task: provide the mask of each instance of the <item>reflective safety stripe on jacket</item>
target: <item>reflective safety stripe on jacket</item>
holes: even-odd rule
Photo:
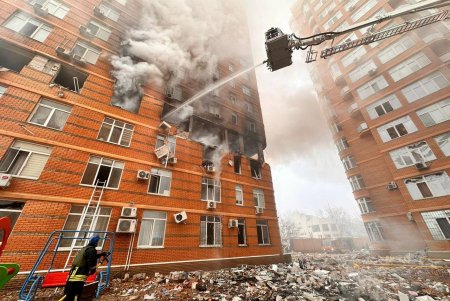
[[[76,274],[78,270],[78,267],[77,267],[72,270],[71,270],[68,281],[70,282],[75,281],[81,281],[85,282],[87,280],[88,276],[86,275],[81,275],[83,274],[78,275]]]

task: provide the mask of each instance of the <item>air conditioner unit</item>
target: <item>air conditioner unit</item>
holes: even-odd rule
[[[105,14],[104,13],[99,7],[95,7],[94,10],[94,15],[101,18],[105,18]]]
[[[264,208],[262,207],[256,206],[256,214],[262,214],[264,212]]]
[[[215,209],[216,207],[216,202],[214,201],[208,201],[207,204],[206,208],[209,209]]]
[[[149,179],[150,175],[150,173],[144,170],[138,170],[137,175],[137,179],[145,180]]]
[[[86,62],[80,55],[74,54],[72,57],[72,58],[74,62],[75,63],[80,65],[84,65]]]
[[[349,11],[353,11],[355,9],[355,5],[353,5],[349,7]]]
[[[157,158],[159,159],[165,156],[169,155],[170,150],[168,145],[166,144],[156,149],[155,150],[154,152]]]
[[[428,165],[424,162],[419,162],[415,164],[416,169],[419,170],[423,170],[428,168]]]
[[[12,178],[12,175],[10,174],[2,174],[1,172],[0,177],[0,187],[1,187],[5,188],[9,186]]]
[[[228,223],[228,227],[231,228],[237,228],[238,226],[238,220],[236,219],[229,219]]]
[[[92,33],[89,28],[86,27],[82,25],[79,28],[80,34],[81,34],[86,37],[91,37],[93,36]]]
[[[214,165],[207,165],[206,167],[206,171],[209,172],[214,173],[216,170]]]
[[[177,162],[177,158],[175,157],[171,157],[173,158],[169,158],[168,163],[172,164],[176,164]]]
[[[414,222],[415,221],[413,216],[411,212],[407,212],[406,214],[406,218],[407,217],[409,221]]]
[[[371,69],[368,71],[368,73],[371,77],[372,76],[376,74],[377,70],[378,69],[375,68]]]
[[[390,190],[394,190],[398,188],[397,184],[393,181],[391,182],[389,182],[387,186],[387,189]]]
[[[172,126],[168,123],[164,121],[163,121],[159,124],[159,128],[161,128],[163,130],[169,130],[171,127]]]
[[[184,221],[187,220],[187,215],[185,211],[184,211],[174,214],[174,218],[176,223],[179,223]]]
[[[68,59],[70,56],[70,51],[69,51],[64,48],[60,46],[58,46],[55,50],[58,56]]]
[[[134,233],[136,229],[136,219],[119,219],[118,222],[116,230],[117,233]]]
[[[44,17],[48,15],[48,10],[47,8],[43,8],[42,4],[38,3],[35,3],[33,6],[33,8],[36,14],[37,14]]]
[[[220,120],[221,116],[220,114],[219,114],[214,114],[215,118],[219,118]]]
[[[123,207],[121,212],[121,216],[124,217],[130,218],[138,216],[137,215],[137,208],[133,207]]]

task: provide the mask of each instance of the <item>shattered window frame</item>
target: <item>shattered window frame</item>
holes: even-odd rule
[[[221,217],[217,216],[200,216],[200,247],[222,247],[222,228]]]
[[[434,240],[445,240],[450,241],[450,210],[439,210],[441,211],[422,212],[421,214],[428,229],[430,233]]]
[[[389,152],[390,157],[396,168],[396,169],[400,169],[412,166],[418,163],[424,163],[435,160],[437,159],[431,148],[426,141],[421,141]]]
[[[80,184],[82,186],[86,186],[93,187],[98,183],[100,172],[102,173],[101,176],[103,177],[105,173],[105,169],[109,169],[107,178],[104,184],[105,189],[119,190],[119,188],[125,167],[125,162],[97,156],[90,156],[89,160],[83,173]]]
[[[442,172],[437,172],[412,178],[405,179],[404,182],[409,193],[413,200],[418,200],[434,198],[448,196],[450,195],[450,179],[447,173],[440,171]]]
[[[271,244],[270,239],[270,235],[268,221],[266,220],[257,220],[256,223],[257,231],[258,245],[269,245]]]
[[[450,132],[447,132],[443,134],[436,137],[434,137],[434,139],[438,145],[445,156],[449,157],[450,155]]]
[[[29,123],[44,127],[49,128],[56,130],[62,131],[66,123],[69,116],[70,116],[72,107],[68,105],[62,104],[58,102],[43,98],[42,98],[38,103],[33,112],[30,116],[28,120]],[[58,114],[61,119],[59,123],[55,120],[58,120]],[[38,116],[41,115],[41,117]]]
[[[175,155],[176,149],[176,139],[174,136],[170,136],[166,137],[161,135],[157,135],[155,146],[155,149],[157,149],[165,144],[167,140],[167,142],[169,147],[169,149],[171,155]]]
[[[367,233],[369,237],[370,241],[376,242],[377,241],[384,241],[385,239],[383,234],[383,230],[379,222],[366,222],[368,223],[364,223]]]
[[[250,167],[252,178],[255,179],[259,180],[262,179],[262,169],[261,165],[259,161],[250,159]]]

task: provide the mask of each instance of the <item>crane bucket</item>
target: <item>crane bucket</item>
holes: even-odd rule
[[[267,66],[269,70],[274,71],[288,66],[292,64],[292,50],[289,44],[290,40],[288,35],[283,33],[279,28],[271,28],[265,33],[266,43],[265,41],[266,48],[267,58]]]

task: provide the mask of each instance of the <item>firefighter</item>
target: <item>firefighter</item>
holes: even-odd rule
[[[95,236],[90,239],[88,244],[80,250],[76,256],[73,261],[71,271],[70,269],[68,280],[67,280],[64,292],[65,296],[61,300],[67,301],[71,301],[78,300],[83,290],[84,285],[89,275],[91,275],[95,273],[97,266],[97,259],[100,257],[97,254],[96,248],[100,239],[100,236]]]

